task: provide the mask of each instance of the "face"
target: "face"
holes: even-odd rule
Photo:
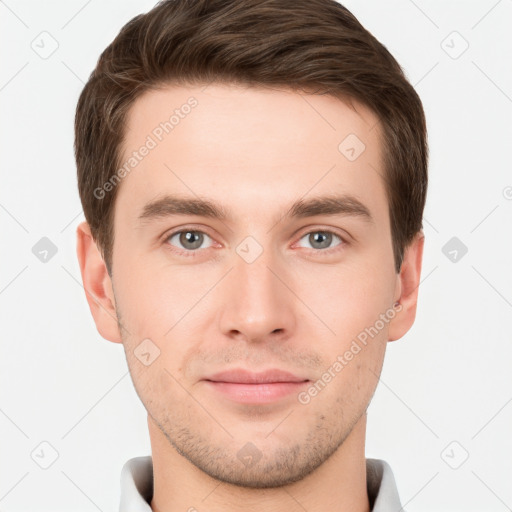
[[[277,486],[299,480],[319,466],[339,448],[366,411],[377,385],[394,312],[393,305],[400,296],[400,283],[394,267],[387,199],[382,179],[383,167],[380,126],[374,113],[355,101],[354,108],[330,96],[300,95],[292,91],[248,88],[218,84],[205,87],[171,87],[146,93],[135,102],[128,115],[122,162],[136,157],[119,186],[115,209],[112,287],[122,340],[134,385],[149,415],[151,425],[183,456],[207,474],[223,481],[250,487]],[[257,373],[273,370],[289,371],[295,378],[266,374],[268,384],[240,383],[247,374],[214,375],[235,369]],[[207,206],[188,208],[186,202],[166,200],[167,195],[180,200],[209,201]],[[164,124],[177,109],[172,126]]]

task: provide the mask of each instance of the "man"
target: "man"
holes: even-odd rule
[[[344,7],[332,0],[176,0],[163,2],[128,23],[101,56],[80,97],[76,113],[75,142],[79,189],[86,219],[77,229],[77,252],[87,299],[99,333],[107,340],[122,343],[135,388],[147,411],[152,455],[129,460],[123,468],[120,511],[184,511],[399,511],[401,506],[391,467],[383,460],[365,458],[366,412],[379,380],[387,342],[401,338],[414,323],[423,249],[422,217],[427,189],[427,131],[421,101],[392,56]]]

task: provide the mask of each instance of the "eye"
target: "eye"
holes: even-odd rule
[[[346,242],[341,236],[334,232],[329,230],[314,230],[316,231],[311,231],[302,236],[300,240],[306,238],[307,242],[311,244],[310,248],[319,250],[321,251],[330,252],[330,249],[334,249],[340,245],[344,245]],[[333,247],[330,247],[334,237],[340,240],[340,243],[339,243]]]
[[[212,242],[206,246],[203,245],[207,239],[212,240],[210,236],[200,230],[190,229],[181,229],[170,234],[165,237],[164,242],[173,248],[171,249],[181,255],[195,257],[200,249],[206,249],[213,246]],[[310,244],[309,248],[321,252],[329,253],[337,250],[338,246],[347,244],[343,237],[331,230],[318,230],[318,229],[304,234],[299,240],[305,239]],[[332,245],[334,239],[338,239],[339,243],[333,246]]]
[[[205,241],[205,237],[210,238],[206,233],[197,230],[189,229],[186,229],[172,233],[165,238],[165,242],[174,247],[177,247],[171,242],[174,238],[176,242],[181,245],[177,246],[181,253],[192,252],[190,253],[199,252],[195,249],[206,248],[212,246],[205,247],[201,247]]]

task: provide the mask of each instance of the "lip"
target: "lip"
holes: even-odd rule
[[[288,396],[293,393],[298,393],[304,386],[308,384],[309,379],[295,375],[289,372],[277,369],[272,369],[257,373],[242,369],[234,369],[227,371],[217,373],[208,377],[203,380],[211,389],[236,402],[247,404],[262,404],[275,402]]]
[[[297,376],[287,371],[276,369],[271,369],[256,373],[241,368],[239,369],[234,369],[217,373],[204,379],[209,381],[245,384],[285,383],[294,383],[307,381],[307,378]]]

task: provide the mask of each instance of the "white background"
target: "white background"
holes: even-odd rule
[[[423,100],[428,122],[430,149],[430,182],[424,221],[426,242],[416,324],[404,338],[389,344],[381,380],[368,412],[367,456],[385,459],[393,469],[401,500],[407,511],[504,511],[512,508],[512,269],[512,30],[512,1],[353,0],[344,3],[396,58]],[[128,458],[150,453],[145,412],[132,386],[121,346],[103,340],[96,330],[86,302],[75,251],[75,227],[83,218],[77,190],[73,146],[73,118],[79,94],[99,55],[130,18],[153,7],[150,1],[0,1],[1,66],[0,71],[1,135],[0,221],[1,225],[0,308],[2,331],[0,366],[0,511],[103,511],[118,510],[120,468]],[[44,30],[59,43],[56,51],[45,60],[30,47]],[[59,250],[46,264],[37,259],[31,249],[42,237],[48,237]],[[58,459],[45,471],[35,461],[44,440],[58,452]],[[453,236],[468,247],[468,252],[454,263],[441,250]],[[51,457],[51,450],[43,445],[44,458]],[[457,470],[449,467],[460,464],[467,452],[468,458]]]

